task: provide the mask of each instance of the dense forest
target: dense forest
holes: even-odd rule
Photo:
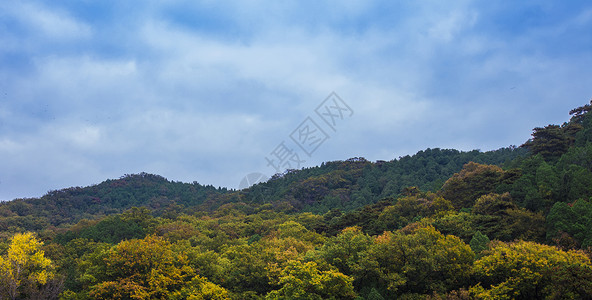
[[[519,147],[512,146],[489,152],[429,149],[390,161],[372,162],[360,157],[324,163],[320,166],[276,174],[268,181],[243,190],[222,189],[195,183],[172,182],[161,176],[143,173],[128,175],[87,187],[76,187],[50,192],[39,198],[17,199],[0,204],[0,299],[399,299],[592,299],[592,104],[569,111],[570,119],[563,124],[535,128],[530,139]]]

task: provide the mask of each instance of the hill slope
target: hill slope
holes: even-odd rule
[[[12,227],[28,230],[39,230],[50,225],[56,226],[75,223],[84,218],[89,219],[122,212],[132,207],[146,207],[152,210],[155,215],[160,215],[166,211],[211,211],[227,203],[242,202],[254,205],[269,203],[292,207],[292,211],[306,211],[321,213],[337,208],[347,211],[367,205],[388,197],[396,197],[406,186],[417,186],[425,190],[437,190],[447,178],[461,169],[464,164],[470,161],[501,165],[526,155],[525,149],[511,147],[488,152],[429,149],[388,162],[381,161],[373,163],[361,158],[325,163],[317,167],[290,171],[282,175],[277,175],[268,182],[260,184],[243,191],[235,191],[192,183],[172,182],[163,177],[146,173],[127,175],[115,180],[107,180],[99,184],[87,187],[75,187],[49,192],[41,198],[18,199],[0,204],[0,230],[7,230]]]

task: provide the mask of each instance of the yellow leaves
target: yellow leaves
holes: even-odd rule
[[[13,235],[6,257],[0,257],[0,284],[5,288],[0,290],[6,293],[13,298],[19,296],[21,287],[25,285],[29,285],[46,284],[49,279],[53,278],[54,273],[51,267],[52,261],[44,256],[44,252],[40,249],[43,243],[38,241],[31,232],[27,233],[21,233]]]
[[[191,284],[193,290],[191,294],[186,299],[205,300],[225,300],[230,299],[226,290],[218,285],[215,284],[200,276],[197,276],[192,279]]]
[[[90,296],[94,299],[106,299],[104,300],[113,299],[148,299],[150,295],[146,288],[136,283],[129,279],[125,278],[117,281],[102,282],[93,287],[93,288],[90,292]]]
[[[381,235],[377,236],[374,240],[376,244],[385,244],[390,243],[391,240],[393,235],[392,232],[385,232]]]
[[[481,284],[477,284],[469,289],[469,292],[472,299],[477,299],[506,300],[513,299],[511,289],[504,284],[496,285],[489,289],[486,289],[481,286]]]
[[[16,234],[12,239],[11,244],[8,250],[8,255],[9,259],[11,259],[13,263],[19,264],[23,264],[32,259],[39,261],[43,263],[43,251],[39,249],[42,244],[43,243],[39,242],[34,238],[32,233],[25,233],[23,234]]]
[[[297,222],[293,221],[288,221],[283,223],[278,226],[277,235],[280,238],[292,238],[297,239],[302,242],[306,242],[312,246],[318,246],[322,245],[324,241],[324,237],[316,232],[307,230],[304,226]]]
[[[135,299],[162,298],[171,291],[187,283],[194,275],[194,271],[187,264],[187,256],[182,253],[175,253],[171,244],[156,236],[148,236],[141,240],[132,240],[124,241],[111,248],[103,260],[106,274],[95,274],[107,279],[91,287],[91,296],[101,298],[130,298]]]
[[[287,263],[286,267],[282,270],[279,283],[281,287],[279,290],[273,291],[267,295],[266,299],[305,299],[326,299],[330,298],[347,299],[353,299],[356,295],[353,289],[353,278],[345,275],[333,269],[323,270],[314,262],[303,262],[294,260]]]
[[[485,251],[485,256],[475,262],[473,268],[476,276],[487,289],[480,287],[474,287],[474,291],[482,289],[484,294],[491,295],[504,295],[513,297],[519,295],[520,297],[533,298],[555,293],[560,290],[574,290],[574,286],[578,287],[584,294],[590,292],[589,281],[592,275],[592,265],[589,258],[584,253],[573,251],[562,251],[554,247],[530,242],[519,241],[514,243],[493,243],[490,250]],[[573,276],[577,274],[573,281],[567,278]]]
[[[42,272],[38,272],[38,273],[33,275],[33,274],[29,276],[29,280],[36,281],[40,283],[41,284],[45,284],[50,276],[50,274],[45,270],[40,271]]]

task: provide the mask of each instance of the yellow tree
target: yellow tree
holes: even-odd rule
[[[104,269],[94,276],[104,280],[91,288],[91,296],[98,299],[130,298],[135,299],[159,298],[168,292],[169,287],[177,285],[191,278],[193,271],[183,264],[178,264],[179,258],[171,249],[170,244],[162,239],[154,236],[148,236],[141,240],[135,239],[124,241],[113,247],[104,259]]]
[[[303,262],[292,259],[282,271],[279,283],[282,288],[272,291],[266,295],[266,299],[271,300],[281,300],[285,299],[304,300],[337,299],[353,299],[357,297],[352,284],[353,278],[343,274],[332,268],[324,270],[318,266],[315,262]]]
[[[13,236],[8,250],[6,255],[0,257],[0,299],[17,299],[22,293],[31,292],[38,289],[40,285],[45,285],[54,275],[51,259],[45,257],[43,250],[40,249],[43,243],[37,240],[32,233],[20,233]]]
[[[97,283],[90,287],[89,297],[95,299],[226,299],[226,291],[196,274],[189,264],[187,256],[183,253],[179,253],[174,249],[174,245],[159,237],[150,235],[142,239],[126,240],[108,250],[97,268],[89,269],[86,275]]]
[[[470,288],[471,295],[477,299],[589,299],[592,294],[592,264],[589,257],[582,251],[562,251],[555,247],[539,244],[532,242],[519,241],[514,243],[494,242],[490,249],[485,251],[485,256],[476,261],[473,266],[475,279],[479,280],[479,284]]]

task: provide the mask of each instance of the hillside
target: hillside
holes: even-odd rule
[[[93,219],[103,216],[122,212],[134,206],[145,206],[159,213],[172,209],[179,205],[187,207],[203,204],[207,199],[229,192],[225,189],[215,188],[211,186],[203,186],[197,183],[190,184],[170,181],[161,176],[143,173],[123,176],[115,180],[107,180],[99,184],[87,187],[75,187],[49,192],[41,198],[17,199],[0,204],[0,230],[5,231],[12,227],[21,228],[27,230],[40,230],[50,225],[55,226],[75,223],[84,218]]]
[[[212,211],[226,203],[243,202],[252,205],[270,204],[290,207],[293,212],[309,211],[322,214],[332,209],[352,210],[378,201],[384,198],[397,197],[404,187],[417,186],[426,191],[436,191],[448,177],[457,172],[469,161],[491,164],[502,165],[525,155],[527,150],[511,147],[488,152],[429,149],[388,162],[382,161],[373,163],[361,158],[324,163],[320,166],[278,174],[268,181],[243,191],[237,191],[191,183],[172,182],[161,176],[146,173],[126,175],[116,180],[107,180],[99,184],[87,187],[75,187],[49,192],[41,198],[18,199],[0,204],[0,230],[7,231],[11,228],[19,228],[23,230],[40,230],[50,225],[73,224],[84,218],[90,219],[123,212],[132,207],[148,207],[156,215],[173,212]]]
[[[320,166],[278,174],[268,181],[240,191],[170,181],[160,176],[145,173],[130,175],[91,186],[52,191],[39,198],[13,200],[0,205],[0,298],[15,292],[22,298],[69,299],[341,299],[487,299],[498,298],[535,299],[581,299],[592,295],[592,201],[592,103],[570,111],[571,118],[563,124],[534,128],[531,139],[519,147],[510,147],[488,152],[429,149],[390,161],[372,162],[359,158],[324,163]],[[15,273],[16,265],[26,273]]]

